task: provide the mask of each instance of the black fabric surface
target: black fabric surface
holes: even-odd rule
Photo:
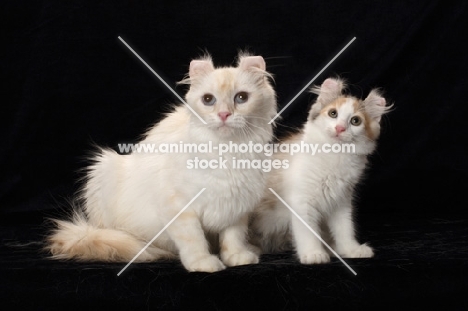
[[[85,3],[77,1],[4,1],[0,6],[3,45],[0,54],[2,116],[0,137],[1,297],[2,304],[20,309],[104,309],[114,307],[128,309],[260,309],[367,308],[394,309],[408,306],[418,309],[426,308],[467,309],[467,239],[466,192],[468,188],[466,105],[464,96],[468,86],[466,75],[468,68],[464,42],[468,36],[466,2],[420,1],[391,2],[387,1],[208,1],[199,3],[162,1],[144,3],[101,1]],[[375,259],[347,260],[358,273],[355,277],[335,258],[330,265],[301,266],[291,253],[263,255],[260,265],[231,268],[215,274],[187,273],[177,261],[133,265],[120,277],[115,276],[122,264],[83,263],[51,261],[42,251],[40,242],[47,231],[46,217],[61,215],[71,208],[66,203],[77,188],[78,171],[87,165],[86,157],[93,143],[113,147],[122,142],[135,142],[150,125],[159,120],[177,100],[137,58],[118,40],[118,35],[124,39],[182,96],[185,89],[174,85],[187,73],[189,61],[207,50],[212,54],[216,65],[231,65],[239,49],[247,49],[266,58],[268,70],[274,74],[280,109],[290,101],[346,43],[356,36],[356,41],[316,79],[318,85],[327,77],[339,75],[349,81],[351,94],[365,96],[372,87],[383,87],[388,102],[394,103],[395,109],[382,120],[383,129],[377,152],[371,158],[369,171],[358,190],[356,202],[360,240],[369,242],[377,250]],[[281,136],[304,122],[313,96],[304,92],[282,115],[276,134]]]

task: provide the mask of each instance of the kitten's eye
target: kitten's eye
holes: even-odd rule
[[[336,109],[331,109],[330,111],[329,109],[328,115],[332,118],[336,118],[338,115],[338,113]]]
[[[214,105],[215,101],[216,103],[216,98],[211,94],[206,94],[202,96],[202,101],[204,104],[205,105],[210,106]]]
[[[362,119],[360,117],[356,116],[355,116],[351,118],[350,123],[355,126],[359,126],[362,122]]]
[[[245,92],[240,92],[235,95],[234,100],[235,103],[240,104],[247,102],[248,98],[248,94]]]

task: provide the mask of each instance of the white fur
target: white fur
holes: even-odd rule
[[[218,159],[218,152],[193,154],[142,154],[120,155],[111,150],[102,149],[95,158],[95,163],[89,169],[87,182],[82,192],[83,204],[87,219],[80,218],[70,222],[58,221],[58,228],[49,238],[49,248],[55,257],[88,260],[128,261],[172,219],[203,187],[207,189],[167,229],[138,260],[156,260],[168,254],[178,255],[187,270],[213,272],[229,266],[258,263],[258,256],[253,253],[246,241],[247,215],[260,200],[267,178],[262,170],[232,169],[230,163],[232,157],[250,159],[263,159],[263,154],[223,154],[229,168],[212,170],[187,169],[187,160],[197,157],[201,159]],[[268,143],[272,138],[272,127],[266,123],[276,114],[276,99],[274,91],[268,80],[269,74],[265,71],[263,57],[242,56],[237,68],[214,68],[210,57],[191,62],[189,78],[183,82],[191,85],[186,97],[187,103],[206,121],[206,125],[184,106],[179,107],[149,131],[142,143],[206,143],[211,140],[214,144],[228,141]],[[219,234],[220,258],[210,253],[210,245],[205,237],[207,233]],[[242,104],[235,104],[233,100],[236,93],[241,91],[249,93],[249,100]],[[202,96],[208,93],[214,95],[217,100],[215,105],[206,107],[201,100]],[[114,244],[123,237],[130,245],[123,250]],[[226,111],[231,113],[224,125],[217,112]],[[100,240],[95,240],[89,232],[101,232]]]
[[[373,250],[365,244],[359,244],[355,238],[352,201],[354,188],[361,177],[367,162],[367,155],[373,152],[380,129],[379,121],[382,114],[386,112],[385,101],[376,91],[372,91],[369,98],[364,101],[342,95],[344,84],[341,80],[327,79],[320,88],[312,90],[319,95],[310,112],[308,121],[300,134],[288,139],[283,143],[299,143],[303,141],[310,144],[354,143],[356,147],[356,154],[338,153],[319,153],[315,155],[300,153],[293,156],[280,154],[274,156],[288,159],[290,163],[289,169],[273,171],[267,185],[277,192],[324,240],[328,241],[339,255],[345,257],[373,257]],[[263,199],[252,218],[252,227],[254,235],[254,243],[260,246],[263,252],[271,252],[280,251],[294,245],[301,263],[308,264],[327,263],[330,259],[329,253],[322,244],[270,191],[266,191]],[[365,119],[360,126],[350,125],[350,118],[357,115]],[[339,116],[332,119],[327,113],[335,105]],[[337,136],[336,125],[346,126],[346,131]]]

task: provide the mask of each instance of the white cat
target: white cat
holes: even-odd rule
[[[136,260],[148,261],[179,256],[185,268],[190,271],[215,272],[230,266],[258,263],[258,257],[250,248],[246,240],[248,215],[260,201],[267,180],[263,170],[233,169],[230,164],[232,157],[251,160],[265,158],[262,153],[224,154],[228,167],[224,169],[189,169],[186,162],[197,157],[201,160],[219,160],[218,152],[190,154],[182,153],[136,153],[121,156],[112,150],[101,149],[95,157],[95,162],[88,170],[86,183],[81,194],[83,213],[75,213],[72,221],[56,220],[57,228],[48,238],[48,249],[56,259],[67,259],[129,262],[166,224],[203,189],[207,188]],[[191,86],[186,96],[186,102],[208,124],[204,124],[185,106],[178,107],[164,119],[150,130],[141,144],[185,143],[202,144],[212,141],[214,145],[231,141],[235,143],[252,142],[265,144],[272,140],[273,133],[272,126],[267,123],[277,112],[276,94],[269,82],[270,75],[266,70],[262,56],[239,55],[238,67],[215,68],[210,57],[191,61],[189,75],[183,82]],[[214,233],[219,238],[220,258],[210,253],[210,246],[205,236]]]
[[[289,144],[300,143],[316,144],[321,152],[314,155],[304,152],[292,156],[285,153],[277,153],[275,157],[289,160],[290,167],[286,170],[275,170],[269,177],[268,185],[284,199],[315,232],[325,240],[329,240],[333,248],[340,256],[350,258],[374,256],[372,248],[365,244],[359,244],[355,238],[352,201],[354,188],[360,179],[366,166],[367,156],[373,152],[380,133],[380,120],[382,115],[388,111],[385,100],[377,90],[372,90],[365,100],[343,95],[344,83],[338,79],[326,79],[320,87],[311,91],[319,95],[311,110],[303,131],[281,142]],[[300,262],[306,264],[326,263],[330,261],[330,256],[323,245],[304,224],[299,221],[268,189],[263,199],[253,216],[252,225],[256,242],[264,252],[275,252],[295,246]],[[355,153],[324,153],[334,144],[341,149],[343,142],[355,145]]]

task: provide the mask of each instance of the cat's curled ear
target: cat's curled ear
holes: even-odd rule
[[[344,81],[340,79],[334,78],[327,78],[320,87],[315,86],[311,88],[310,92],[314,93],[318,95],[318,97],[316,101],[311,108],[308,119],[311,120],[315,119],[318,115],[323,107],[329,104],[338,98],[342,95],[343,90],[346,86]]]
[[[190,64],[189,73],[190,80],[191,79],[193,79],[203,75],[205,75],[215,70],[214,66],[212,62],[211,58],[207,57],[206,58],[198,60],[192,60]]]
[[[242,70],[247,70],[253,67],[253,68],[257,68],[263,71],[267,70],[266,69],[266,64],[262,56],[241,56],[239,62],[238,67]]]
[[[385,98],[381,94],[381,92],[377,89],[373,89],[366,98],[363,102],[363,106],[366,112],[372,120],[377,121],[375,122],[380,122],[382,115],[389,111],[392,106],[386,106],[386,102]]]
[[[312,92],[318,94],[317,102],[319,102],[323,105],[326,105],[332,102],[342,95],[342,92],[345,87],[345,84],[343,80],[334,78],[327,78],[322,84],[319,88],[312,88]]]

